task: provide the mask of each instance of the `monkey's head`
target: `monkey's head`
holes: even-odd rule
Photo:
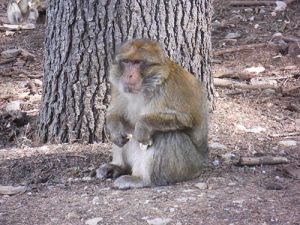
[[[148,40],[134,39],[135,40],[130,40],[121,45],[121,46],[117,51],[110,73],[110,82],[115,86],[122,92],[135,94],[143,92],[143,93],[152,92],[158,85],[162,84],[164,80],[168,74],[165,64],[167,59],[160,45],[156,42]]]

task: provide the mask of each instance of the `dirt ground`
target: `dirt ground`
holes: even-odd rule
[[[213,59],[214,76],[243,84],[254,85],[271,85],[271,88],[254,88],[216,87],[217,96],[216,109],[210,114],[210,133],[209,137],[211,168],[200,177],[194,180],[170,186],[121,191],[112,189],[112,180],[103,181],[92,178],[96,168],[111,158],[110,144],[95,144],[89,145],[77,144],[47,145],[39,146],[35,140],[36,121],[41,97],[43,41],[45,25],[40,21],[35,30],[7,32],[0,28],[0,52],[14,48],[25,49],[9,62],[0,55],[0,185],[26,186],[26,191],[15,195],[0,195],[0,225],[83,224],[113,224],[176,224],[235,225],[240,224],[251,225],[300,224],[300,53],[300,1],[296,0],[283,11],[274,12],[275,6],[259,6],[237,7],[227,5],[225,0],[214,0],[214,6],[212,39],[215,55]],[[271,165],[240,166],[227,159],[229,154],[235,157],[245,156],[254,157],[266,156],[275,157],[284,157],[290,161],[286,164]],[[0,5],[0,25],[7,22],[5,17],[6,1],[1,0]],[[239,50],[235,48],[256,43],[255,49]],[[19,108],[22,113],[6,113],[9,107]],[[245,68],[251,68],[262,69],[258,73],[245,72]],[[234,48],[232,52],[215,54],[220,50]],[[28,56],[27,52],[34,54]]]

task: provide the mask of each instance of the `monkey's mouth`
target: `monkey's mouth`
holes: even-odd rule
[[[142,86],[137,84],[132,85],[130,84],[126,84],[128,85],[124,85],[124,91],[127,93],[131,93],[136,94],[140,92],[141,92],[142,87],[140,87]]]

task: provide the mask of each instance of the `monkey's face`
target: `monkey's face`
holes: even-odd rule
[[[136,94],[141,92],[148,95],[154,90],[157,85],[162,83],[163,75],[161,74],[167,74],[164,71],[163,66],[165,63],[165,56],[162,49],[158,43],[152,41],[140,40],[130,40],[122,45],[118,50],[110,75],[110,80],[113,84],[117,86],[120,91],[127,93],[131,93]]]
[[[121,66],[122,75],[120,79],[120,85],[121,85],[124,92],[129,93],[137,93],[141,92],[142,88],[142,78],[141,73],[144,62],[139,60],[123,60],[121,61],[120,62],[120,68]]]

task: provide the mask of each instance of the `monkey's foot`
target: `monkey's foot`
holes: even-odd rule
[[[114,188],[123,189],[137,188],[148,187],[151,185],[145,183],[142,179],[142,178],[135,176],[128,175],[124,175],[115,180],[114,185],[113,183]]]
[[[96,177],[102,179],[111,178],[115,178],[119,177],[124,174],[126,174],[126,170],[125,170],[119,166],[111,164],[107,163],[109,164],[104,164],[97,169],[96,172]]]

